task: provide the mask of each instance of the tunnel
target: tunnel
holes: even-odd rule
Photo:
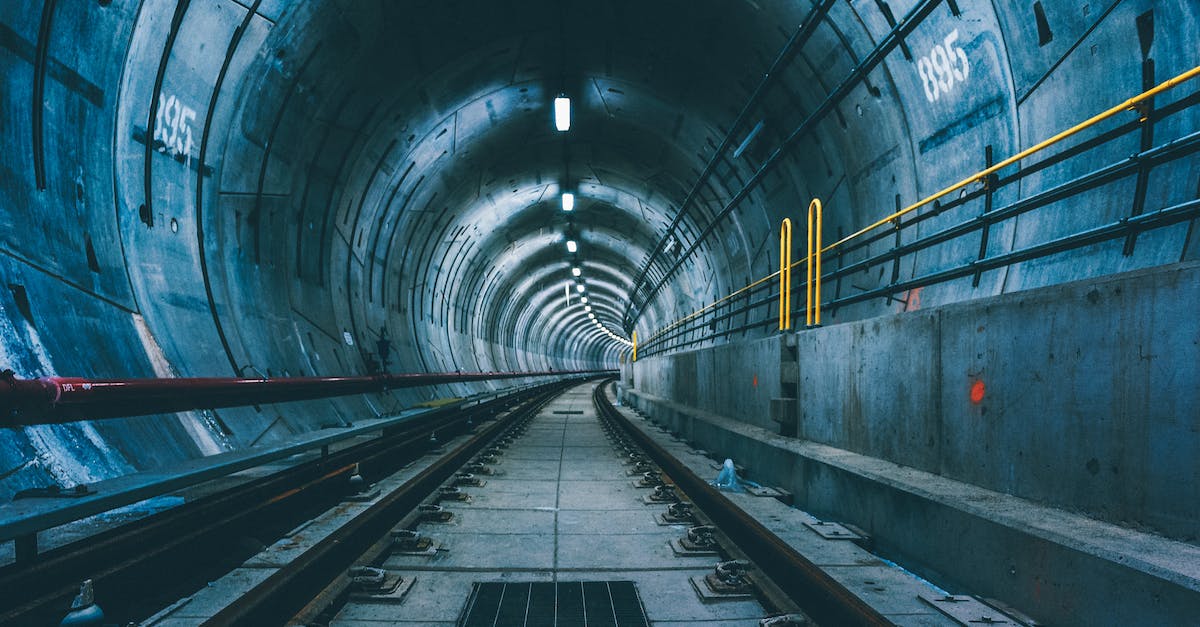
[[[0,431],[0,503],[28,503],[19,496],[176,472],[448,402],[504,393],[573,373],[612,371],[618,403],[785,495],[793,507],[852,526],[878,556],[942,590],[960,589],[1022,611],[1031,624],[1169,624],[1200,609],[1200,280],[1200,79],[1200,7],[1192,0],[964,2],[960,0],[529,0],[517,1],[45,0],[0,3],[0,281],[0,381],[224,379],[241,382],[440,373],[510,373],[285,402],[272,398],[36,421],[14,406]]]

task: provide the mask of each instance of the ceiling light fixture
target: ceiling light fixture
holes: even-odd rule
[[[582,284],[577,284],[576,287],[576,291],[582,294],[585,290],[585,286]]]
[[[573,267],[571,272],[573,276],[577,277],[581,276],[581,269],[578,267]]]
[[[573,193],[565,192],[561,196],[561,204],[563,211],[568,212],[573,211],[575,204],[575,197]]]
[[[566,246],[569,253],[576,253],[578,248],[576,240],[569,240],[566,242]]]
[[[570,130],[571,120],[571,106],[570,99],[563,95],[559,95],[554,101],[555,126],[558,131],[563,132]]]

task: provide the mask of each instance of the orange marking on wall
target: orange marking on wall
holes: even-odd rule
[[[757,374],[754,374],[753,377],[752,382],[752,386],[756,388],[758,385],[758,381]]]
[[[984,398],[986,390],[985,384],[983,380],[977,380],[972,383],[969,395],[970,401],[974,404],[980,404]]]
[[[918,287],[909,290],[906,295],[904,311],[913,311],[921,309],[921,292],[924,287]]]

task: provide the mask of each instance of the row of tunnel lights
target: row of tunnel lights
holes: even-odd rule
[[[573,265],[570,272],[575,279],[575,288],[580,297],[580,301],[584,306],[584,311],[596,328],[612,339],[627,346],[633,346],[631,341],[618,335],[602,324],[597,318],[591,307],[585,294],[586,288],[582,278],[582,271],[580,265]],[[555,127],[558,132],[568,132],[571,125],[571,100],[563,94],[554,99],[554,111]],[[561,207],[564,212],[572,212],[575,206],[575,194],[564,190],[561,194]],[[566,247],[569,254],[575,256],[578,252],[578,244],[575,240],[568,237]]]

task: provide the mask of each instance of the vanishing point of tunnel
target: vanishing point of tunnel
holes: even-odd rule
[[[2,0],[0,4],[0,557],[0,624],[87,624],[89,608],[104,608],[111,624],[322,624],[841,624],[834,603],[900,625],[1196,625],[1200,617],[1200,3],[1180,0]],[[319,558],[341,589],[305,571],[306,588],[229,619],[289,569],[320,561],[295,536],[346,533],[393,495],[428,480],[432,493],[454,522],[416,525],[398,510],[387,526],[434,538],[432,556]],[[147,530],[213,498],[313,467],[303,486],[336,479],[363,498],[324,508],[325,496],[255,514],[249,531],[222,531],[220,546],[172,553]],[[173,587],[112,574],[127,548],[96,556],[103,537],[136,528],[157,548],[155,573],[195,572]],[[766,583],[733,600],[704,594],[705,572],[729,584],[743,571]],[[701,513],[690,528],[652,508],[675,491]],[[799,564],[814,584],[792,594],[782,564]],[[679,536],[730,546],[699,557],[677,545]],[[425,429],[386,454],[346,453]],[[364,597],[357,587],[393,577],[403,591]],[[477,475],[451,496],[449,459]],[[289,542],[294,554],[276,564],[263,557]],[[524,621],[502,619],[519,600]],[[70,594],[49,585],[55,567]],[[500,471],[478,481],[488,457]],[[622,602],[641,618],[622,623]]]

